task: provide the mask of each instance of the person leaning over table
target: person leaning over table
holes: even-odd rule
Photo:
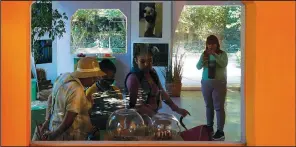
[[[134,58],[133,67],[130,73],[126,76],[125,85],[127,91],[130,95],[130,99],[129,108],[136,108],[138,112],[142,115],[146,114],[151,117],[157,113],[160,108],[161,103],[162,99],[171,109],[184,117],[190,113],[184,109],[177,106],[171,99],[167,92],[163,88],[161,84],[158,76],[156,72],[152,66],[153,57],[154,53],[153,48],[143,45],[141,45],[136,47],[135,57]],[[135,106],[138,98],[138,89],[141,88],[147,93],[148,93],[148,97],[145,103],[140,106]]]
[[[105,73],[101,71],[99,64],[95,58],[89,57],[84,57],[79,60],[76,72],[62,74],[56,81],[54,84],[51,96],[48,100],[49,104],[48,110],[51,110],[47,114],[47,118],[42,127],[41,132],[44,132],[48,127],[48,131],[43,134],[43,137],[49,140],[85,140],[92,129],[92,125],[90,119],[89,112],[92,106],[91,100],[86,98],[84,90],[85,87],[89,87],[99,79],[99,77],[106,75]]]
[[[92,94],[98,92],[112,91],[116,91],[119,99],[122,99],[122,94],[120,94],[120,89],[114,85],[116,71],[116,67],[112,61],[108,59],[104,59],[99,63],[100,65],[100,67],[103,72],[107,74],[104,76],[90,87],[86,90],[86,96],[87,98],[92,100],[93,103],[93,101]]]
[[[224,132],[223,131],[225,123],[225,118],[226,118],[224,105],[226,97],[227,90],[226,86],[227,82],[227,76],[226,69],[228,62],[228,58],[226,52],[221,50],[219,42],[217,37],[211,34],[206,41],[206,50],[202,54],[196,66],[198,70],[203,69],[202,75],[201,86],[202,92],[206,106],[206,110],[207,124],[208,127],[211,131],[213,135],[214,132],[213,127],[214,121],[213,123],[214,117],[214,110],[216,111],[217,123],[217,131],[213,136],[213,140],[219,141],[225,140]]]

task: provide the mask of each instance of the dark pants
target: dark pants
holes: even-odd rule
[[[214,110],[216,111],[217,123],[217,129],[223,131],[225,122],[226,115],[225,114],[225,108],[224,108],[227,90],[225,81],[217,80],[203,80],[201,81],[202,87],[202,92],[206,106],[206,110],[207,124],[209,126],[213,126],[214,122],[213,123],[214,117]]]

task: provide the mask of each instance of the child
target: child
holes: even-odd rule
[[[114,86],[114,83],[115,79],[114,79],[116,72],[116,67],[112,61],[108,59],[104,59],[99,63],[100,65],[100,67],[103,72],[107,74],[104,76],[98,81],[89,88],[86,91],[86,97],[92,101],[92,103],[94,103],[92,98],[92,94],[98,92],[102,92],[109,91],[109,90],[118,92],[119,99],[122,99],[122,95],[120,94],[120,90],[118,87]]]

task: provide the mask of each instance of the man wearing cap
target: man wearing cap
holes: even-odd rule
[[[95,83],[100,77],[106,74],[100,70],[99,64],[95,58],[90,57],[86,57],[80,59],[77,66],[77,70],[72,73],[64,73],[58,78],[54,84],[51,96],[52,98],[51,106],[49,114],[44,124],[49,123],[49,131],[44,133],[42,136],[48,140],[85,140],[88,134],[91,130],[92,126],[89,115],[89,111],[92,106],[91,101],[87,99],[84,91],[84,87],[89,87]]]

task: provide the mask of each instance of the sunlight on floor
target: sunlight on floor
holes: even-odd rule
[[[183,121],[187,128],[192,128],[199,125],[206,124],[206,117],[205,106],[201,91],[182,91],[181,96],[181,98],[172,98],[175,103],[179,106],[186,109],[187,110],[191,113],[191,116],[186,117]],[[240,141],[241,137],[241,117],[240,119],[241,113],[241,97],[239,92],[237,91],[228,91],[227,95],[226,106],[226,122],[224,132],[225,130],[226,141]],[[177,114],[171,111],[171,110],[167,105],[163,104],[163,108],[159,111],[161,112],[172,113],[178,118],[181,117]],[[214,120],[215,124],[216,122],[216,117]],[[213,126],[216,128],[216,125]],[[184,130],[183,128],[180,129]]]

